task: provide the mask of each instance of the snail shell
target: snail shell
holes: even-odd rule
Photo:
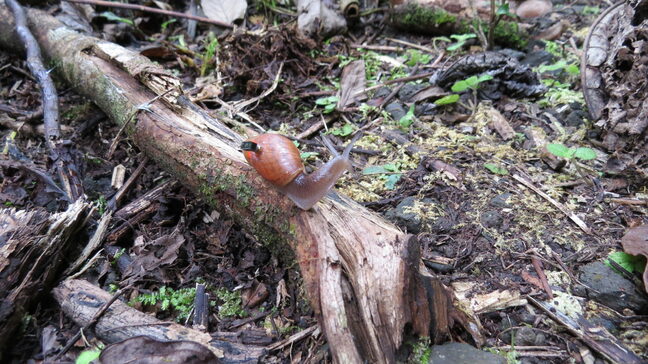
[[[277,187],[284,187],[295,179],[299,174],[303,173],[304,168],[299,151],[290,139],[278,134],[263,134],[247,140],[257,145],[256,150],[246,150],[243,152],[246,159],[251,166],[256,169],[259,174]]]

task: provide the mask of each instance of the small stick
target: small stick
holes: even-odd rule
[[[588,226],[577,216],[570,211],[560,203],[552,198],[528,181],[515,173],[512,177],[520,183],[545,199],[549,202],[564,214],[570,218],[578,227],[582,229],[585,233],[590,234],[592,233]]]
[[[553,299],[553,294],[550,286],[549,285],[547,278],[541,265],[541,263],[537,257],[533,256],[531,258],[533,266],[541,281],[543,288],[547,294],[549,298],[549,299]]]
[[[38,42],[29,29],[25,12],[21,5],[15,0],[7,0],[6,4],[14,15],[16,31],[26,50],[26,61],[29,68],[40,88],[43,101],[43,115],[46,145],[49,149],[51,159],[57,172],[68,202],[73,202],[83,194],[83,186],[79,178],[78,170],[72,161],[74,160],[61,138],[59,118],[58,97],[54,83],[42,60],[41,52]]]
[[[119,3],[100,0],[63,0],[68,2],[86,4],[96,5],[108,7],[136,10],[144,12],[161,14],[173,17],[179,17],[215,25],[226,28],[233,29],[233,25],[216,20],[173,11],[171,11],[133,4]]]

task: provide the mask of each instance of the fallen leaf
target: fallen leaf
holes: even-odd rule
[[[622,238],[621,241],[624,251],[629,254],[636,255],[644,255],[648,260],[648,225],[641,225],[628,230]],[[644,271],[643,278],[645,291],[648,292],[648,266]]]

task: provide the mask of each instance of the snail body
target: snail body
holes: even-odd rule
[[[300,208],[306,210],[310,208],[329,192],[339,177],[347,170],[351,168],[349,156],[354,140],[345,149],[341,155],[337,152],[328,139],[322,138],[334,157],[316,171],[306,175],[299,151],[290,139],[278,134],[263,134],[243,142],[241,148],[248,163],[265,179],[286,195]]]

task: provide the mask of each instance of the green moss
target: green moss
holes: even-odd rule
[[[402,20],[399,20],[403,25],[417,27],[422,24],[438,26],[448,23],[454,23],[457,19],[457,17],[439,8],[433,7],[432,8],[420,6],[413,4],[409,4],[407,10],[402,12],[406,14]]]

